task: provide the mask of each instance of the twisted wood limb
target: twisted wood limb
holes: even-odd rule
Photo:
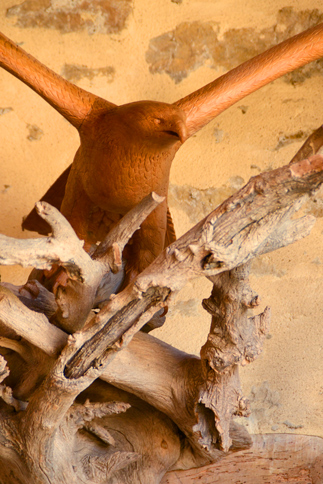
[[[42,239],[33,239],[21,241],[0,235],[0,263],[7,265],[16,263],[25,266],[32,265],[38,269],[50,269],[55,263],[65,269],[68,277],[64,284],[58,286],[53,301],[53,295],[43,287],[39,287],[36,281],[29,281],[26,285],[14,288],[9,286],[15,293],[31,309],[45,313],[54,324],[70,333],[82,328],[92,307],[108,299],[121,283],[123,278],[122,263],[122,251],[129,240],[140,225],[164,198],[153,193],[145,198],[121,220],[95,251],[91,258],[83,249],[83,242],[79,240],[67,220],[61,215],[59,211],[45,202],[38,202],[36,206],[37,212],[52,227],[53,236]],[[9,246],[14,249],[10,252]]]
[[[93,319],[91,325],[97,328],[97,335],[91,335],[84,347],[80,347],[67,365],[66,374],[69,378],[77,378],[90,368],[99,365],[105,366],[123,346],[127,334],[132,337],[131,326],[134,332],[138,331],[157,310],[171,303],[171,294],[181,289],[190,279],[199,275],[211,276],[233,268],[250,260],[257,255],[279,248],[309,233],[315,221],[314,217],[306,216],[296,220],[291,219],[302,200],[309,194],[319,188],[323,181],[323,158],[317,155],[307,160],[260,175],[251,179],[247,185],[217,208],[208,216],[170,246],[122,292],[109,301]],[[276,232],[281,237],[277,241]],[[100,338],[100,346],[96,345]]]
[[[0,322],[16,334],[20,336],[25,340],[42,350],[50,356],[57,356],[59,352],[67,343],[67,335],[60,329],[50,324],[45,315],[30,310],[8,289],[0,285]]]
[[[230,446],[232,440],[235,449],[250,445],[247,436],[230,425],[232,414],[246,410],[247,405],[240,397],[236,365],[252,359],[258,354],[259,342],[266,330],[266,317],[256,317],[250,320],[244,319],[244,308],[255,305],[258,299],[248,292],[229,299],[229,304],[238,306],[236,322],[228,321],[225,306],[220,319],[218,311],[212,309],[217,296],[216,290],[230,294],[225,287],[225,278],[235,277],[237,287],[244,283],[247,275],[246,268],[233,270],[257,255],[273,250],[307,234],[314,223],[313,217],[292,218],[301,201],[320,186],[323,180],[323,157],[317,156],[254,178],[239,192],[221,205],[195,227],[168,248],[125,290],[111,299],[89,323],[85,329],[69,337],[67,345],[41,385],[30,396],[28,408],[8,424],[8,420],[0,422],[1,433],[9,442],[19,433],[15,441],[20,449],[8,446],[20,455],[25,436],[31,442],[36,440],[46,447],[46,456],[53,456],[53,449],[65,446],[72,437],[78,441],[80,432],[69,426],[69,413],[75,399],[99,377],[113,380],[115,386],[146,399],[155,406],[155,413],[162,409],[170,418],[168,428],[176,424],[185,437],[182,451],[170,465],[182,467],[201,464],[219,458]],[[134,335],[153,314],[164,305],[173,303],[172,295],[191,278],[201,274],[214,279],[217,288],[206,306],[214,312],[210,337],[202,352],[202,360],[184,355],[159,343],[150,364],[155,376],[151,385],[139,363],[132,365],[134,379],[128,379],[127,372],[112,370],[118,354],[125,356],[135,342]],[[76,478],[73,467],[77,459],[73,450],[61,459],[62,465],[55,477],[61,483],[83,479],[92,472],[97,476],[98,468],[91,464],[86,473],[84,464]],[[33,482],[46,482],[45,476],[40,477],[38,463],[40,457],[38,448],[26,448],[31,460],[27,464]],[[95,423],[81,427],[110,446],[112,441],[109,436],[109,424],[103,429]],[[162,391],[162,371],[153,369],[160,366],[159,355],[168,355],[168,391]],[[235,399],[226,401],[222,394],[224,387],[236,393]],[[124,482],[140,482],[141,477],[130,472]],[[42,465],[49,481],[53,474],[50,462]],[[69,261],[71,273],[79,277],[81,268]],[[251,349],[240,343],[247,336]],[[38,428],[39,440],[29,432]],[[108,479],[106,474],[99,477],[103,483]],[[178,439],[173,447],[179,449]],[[226,339],[229,343],[226,348],[223,343]],[[15,482],[23,482],[20,477]]]

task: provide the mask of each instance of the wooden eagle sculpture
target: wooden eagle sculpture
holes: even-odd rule
[[[132,279],[153,261],[163,248],[175,240],[175,234],[167,203],[167,195],[171,165],[177,151],[187,139],[226,109],[249,94],[279,77],[323,56],[323,23],[289,39],[244,63],[207,85],[172,104],[152,101],[141,101],[118,106],[78,87],[58,75],[24,51],[0,33],[0,65],[30,87],[53,107],[79,131],[80,146],[72,163],[51,187],[42,199],[59,208],[71,224],[79,238],[84,239],[86,251],[94,243],[103,239],[105,235],[118,220],[148,194],[153,191],[166,198],[148,217],[133,237],[131,245],[127,246],[128,280]],[[23,222],[23,228],[45,234],[49,233],[49,227],[33,210]]]

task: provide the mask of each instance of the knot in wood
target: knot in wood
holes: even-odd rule
[[[216,254],[210,253],[202,260],[202,269],[206,271],[209,270],[215,269],[219,269],[223,267],[225,263],[223,262],[225,261],[218,260],[215,255]]]
[[[238,402],[238,408],[235,413],[235,415],[243,417],[247,417],[250,416],[251,412],[250,408],[250,404],[249,400],[245,397],[241,397]]]
[[[263,177],[256,177],[254,181],[254,192],[257,194],[264,194],[266,189],[266,183]]]

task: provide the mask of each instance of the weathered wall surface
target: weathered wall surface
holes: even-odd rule
[[[228,70],[272,45],[323,20],[323,10],[313,9],[313,2],[306,0],[263,0],[153,0],[0,0],[0,30],[57,72],[84,88],[117,104],[144,99],[173,102],[209,82]],[[252,281],[264,304],[272,307],[271,335],[259,360],[242,371],[245,393],[251,397],[254,413],[247,423],[252,431],[298,432],[323,435],[323,330],[321,326],[323,295],[322,201],[318,198],[305,209],[319,218],[310,237],[290,247],[264,257],[253,264]],[[229,109],[185,144],[174,161],[171,174],[170,204],[178,235],[183,233],[225,198],[243,185],[252,175],[287,164],[303,141],[323,121],[322,62],[317,62],[267,86]],[[63,118],[29,89],[9,74],[1,70],[0,75],[0,231],[10,236],[27,237],[31,234],[21,232],[20,225],[22,218],[72,159],[78,145],[78,134]],[[209,316],[201,310],[200,300],[209,295],[208,281],[198,280],[189,284],[182,292],[164,327],[154,334],[187,351],[197,353],[208,332]],[[29,270],[17,268],[1,268],[2,279],[18,283],[24,282]]]

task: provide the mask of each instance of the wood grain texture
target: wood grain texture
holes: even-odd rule
[[[247,310],[257,305],[257,298],[247,285],[246,263],[257,256],[291,243],[307,235],[315,222],[312,216],[295,218],[295,213],[306,198],[323,184],[323,157],[317,155],[255,177],[242,189],[223,203],[176,242],[167,206],[169,170],[175,153],[188,136],[238,99],[286,72],[322,55],[323,29],[321,25],[289,40],[265,53],[200,91],[174,105],[145,101],[117,106],[74,88],[4,38],[1,64],[37,91],[80,131],[81,144],[71,168],[60,178],[61,210],[89,250],[91,244],[104,239],[92,257],[83,251],[82,244],[60,213],[43,202],[39,205],[54,234],[46,239],[20,242],[1,237],[3,263],[35,261],[43,270],[56,263],[65,268],[69,282],[52,291],[62,319],[72,324],[66,330],[72,332],[86,320],[85,328],[69,336],[52,328],[43,340],[42,335],[51,326],[44,315],[33,316],[38,329],[30,331],[28,316],[31,312],[7,288],[3,290],[0,336],[11,368],[12,396],[9,388],[0,389],[0,484],[66,484],[82,482],[116,484],[159,484],[167,469],[191,469],[170,473],[163,482],[226,482],[236,484],[243,482],[317,484],[322,482],[322,440],[289,436],[255,437],[252,450],[248,433],[232,421],[232,415],[245,415],[249,405],[240,392],[238,364],[251,361],[259,354],[268,326],[268,313],[247,319]],[[212,278],[215,290],[204,305],[213,317],[208,341],[201,351],[201,359],[182,354],[146,336],[133,338],[154,314],[173,301],[172,295],[198,274]],[[91,310],[104,269],[122,270],[121,251],[129,239],[118,219],[127,216],[144,195],[153,190],[166,199],[157,197],[156,204],[127,248],[129,283],[125,289],[102,303],[97,314]],[[21,361],[32,378],[26,382],[24,371],[16,367],[12,355]],[[147,361],[139,356],[145,344],[133,348],[136,342],[145,341]],[[131,371],[117,365],[119,353],[121,362],[131,364]],[[7,378],[8,371],[2,359],[0,369]],[[28,399],[29,404],[16,402],[19,397]],[[197,471],[194,467],[218,461]],[[146,374],[147,365],[154,373],[152,378]],[[166,240],[172,244],[162,252]],[[60,104],[59,99],[66,89],[66,95]],[[128,225],[136,229],[137,220]],[[11,62],[6,63],[6,48]],[[243,448],[243,453],[231,453]],[[74,312],[74,319],[66,318]]]
[[[254,257],[290,243],[308,234],[313,224],[313,217],[294,218],[303,201],[323,184],[323,157],[316,155],[307,159],[255,177],[235,195],[227,200],[166,250],[125,289],[105,302],[97,315],[93,313],[86,301],[71,298],[70,303],[88,313],[86,327],[68,337],[60,330],[46,331],[50,324],[42,314],[40,331],[30,331],[27,307],[21,317],[22,303],[6,287],[2,301],[6,318],[2,317],[0,330],[10,373],[6,388],[0,388],[0,403],[0,484],[65,484],[84,482],[115,484],[159,484],[168,469],[190,469],[188,476],[206,483],[216,482],[217,474],[212,465],[199,471],[193,468],[216,462],[224,477],[226,472],[231,482],[238,483],[249,478],[251,470],[261,484],[268,482],[268,471],[278,482],[298,482],[300,476],[320,483],[322,463],[321,457],[309,455],[306,447],[297,446],[286,440],[271,445],[261,442],[253,451],[248,433],[231,419],[233,414],[245,415],[249,405],[240,392],[237,364],[253,360],[259,353],[267,327],[267,315],[247,318],[246,310],[257,305],[257,298],[247,285],[248,271],[244,264]],[[215,287],[205,306],[213,316],[209,338],[201,353],[201,359],[184,354],[147,335],[133,337],[158,309],[175,300],[171,296],[196,275],[211,277]],[[71,274],[81,286],[96,285],[95,267],[105,264],[105,253],[114,244],[113,233],[123,245],[127,240],[123,231],[116,228],[99,248],[96,261],[83,251],[80,241],[59,212],[42,202],[41,212],[53,227],[53,236],[47,239],[33,239],[33,254],[29,240],[12,243],[10,238],[2,238],[4,262],[35,260],[38,248],[43,256],[39,264],[53,264],[53,245]],[[177,472],[167,477],[182,482],[186,475]],[[71,249],[66,249],[70,237],[76,261],[71,260]],[[277,453],[280,463],[274,469],[271,464]],[[66,345],[58,356],[56,350],[67,340]],[[300,457],[296,463],[289,458],[294,453]],[[9,373],[3,363],[4,376]],[[92,278],[87,276],[89,266]],[[310,460],[312,467],[305,465]]]
[[[197,482],[205,484],[227,483],[234,484],[262,484],[281,484],[289,482],[296,484],[320,484],[322,480],[323,464],[322,460],[323,440],[316,437],[288,435],[253,436],[253,448],[225,456],[215,464],[196,469],[169,472],[161,481],[162,484],[187,484]],[[75,434],[75,426],[82,427],[83,423],[78,414],[83,412],[87,417],[89,431],[102,439],[115,429],[115,425],[122,425],[113,421],[103,422],[104,408],[97,407],[97,415],[101,417],[101,421],[94,423],[92,428],[91,423],[92,417],[87,408],[71,408],[67,415],[67,420],[63,419],[56,433],[56,439],[65,445],[69,442],[69,437]],[[152,431],[145,426],[144,421],[153,417],[155,435],[158,427],[166,445],[171,439],[170,425],[165,417],[159,416],[156,412],[152,416],[148,406],[140,408],[137,402],[132,399],[131,403],[134,407],[135,416],[132,411],[123,423],[129,427],[129,437],[134,444],[134,435],[130,429],[135,417],[137,437],[145,436],[145,449],[147,443],[151,442]],[[59,383],[59,393],[65,392],[69,389],[53,379],[50,385],[46,385],[37,392],[38,396],[46,397],[46,402],[42,401],[42,406],[38,408],[32,422],[36,424],[35,429],[39,429],[39,424],[44,418],[42,410],[46,410],[46,423],[58,409],[56,405],[54,411],[50,410],[49,403],[55,392],[55,401],[63,395],[57,395],[56,387]],[[141,469],[141,480],[132,474],[132,480],[125,477],[117,482],[130,484],[140,482],[147,484],[158,483],[162,476],[162,471],[156,481],[151,474],[145,475],[145,465]],[[32,480],[12,481],[12,476],[8,476],[8,480],[2,482],[4,475],[0,473],[0,482],[8,484],[19,482],[32,483]],[[51,482],[66,482],[55,479],[61,479],[60,475],[55,476],[51,470]],[[51,439],[46,427],[42,433],[42,440]],[[96,398],[96,391],[90,388],[86,393],[92,398]],[[116,444],[110,440],[107,450],[107,456]],[[25,428],[28,432],[23,440],[33,437],[34,432]],[[102,394],[102,399],[108,399],[109,389]],[[85,452],[85,442],[83,438],[82,443],[82,456]],[[174,442],[175,455],[179,458],[178,449]],[[146,413],[144,419],[138,415],[138,411]],[[73,454],[69,449],[68,454],[70,459],[74,459]],[[88,444],[93,452],[96,447],[91,446],[89,440]],[[34,404],[28,411],[35,412]],[[168,462],[176,468],[176,462]],[[154,451],[158,450],[156,439]],[[119,399],[122,395],[124,401],[124,394],[119,393]],[[62,432],[63,440],[58,436]],[[164,460],[157,465],[165,464]]]
[[[321,484],[323,480],[323,439],[309,436],[282,434],[270,434],[266,435],[254,435],[252,448],[235,454],[231,454],[215,464],[198,469],[192,469],[185,471],[175,471],[167,473],[160,484],[191,484],[195,483],[204,484],[281,484],[289,483],[300,484]]]

